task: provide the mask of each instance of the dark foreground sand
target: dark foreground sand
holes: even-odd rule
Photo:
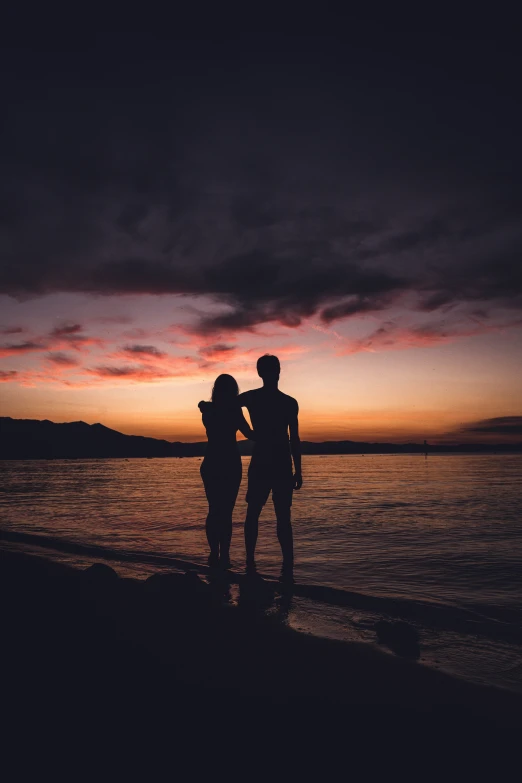
[[[199,741],[203,753],[218,736],[225,757],[246,747],[240,736],[245,733],[258,749],[275,746],[278,754],[291,756],[296,764],[305,764],[307,743],[353,752],[356,731],[375,741],[377,753],[382,737],[400,736],[400,754],[410,750],[418,734],[435,742],[444,735],[492,738],[494,732],[505,738],[521,727],[522,699],[518,694],[465,682],[365,645],[341,643],[300,634],[268,619],[263,612],[263,591],[243,584],[239,607],[223,607],[221,586],[209,586],[192,574],[158,574],[145,581],[120,578],[104,564],[81,571],[29,555],[2,550],[0,576],[2,616],[2,715],[19,736],[50,733],[58,743],[64,730],[82,736],[94,726],[114,736],[128,733],[128,728],[166,731],[178,749],[188,738]]]

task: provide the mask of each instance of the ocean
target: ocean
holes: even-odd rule
[[[422,664],[440,668],[457,676],[522,691],[522,455],[449,455],[304,456],[303,461],[304,487],[294,495],[293,516],[296,561],[295,592],[280,619],[303,632],[375,645],[375,621],[404,619],[419,630]],[[121,574],[143,578],[158,570],[184,568],[184,562],[206,564],[207,546],[204,530],[206,502],[199,473],[200,458],[173,459],[0,461],[0,544],[83,566],[95,560],[109,562]],[[257,558],[259,571],[276,581],[280,567],[280,552],[275,532],[275,517],[270,500],[261,517]],[[245,512],[247,458],[243,460],[243,481],[235,510],[232,555],[234,571],[244,570],[242,523]],[[230,601],[237,601],[237,591],[232,588]],[[276,613],[282,609],[273,605],[266,611]]]

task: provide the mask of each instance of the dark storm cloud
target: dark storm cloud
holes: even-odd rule
[[[390,272],[364,270],[353,264],[328,257],[328,250],[320,257],[310,256],[306,248],[293,246],[287,250],[287,255],[282,257],[256,252],[233,257],[208,271],[213,295],[232,307],[229,312],[202,319],[196,328],[201,334],[225,331],[248,330],[260,324],[274,321],[290,327],[298,326],[303,319],[320,312],[325,302],[350,298],[354,312],[371,309],[380,309],[380,299],[386,294],[401,291],[408,285],[407,281]],[[359,292],[359,304],[353,303],[353,292]]]
[[[294,326],[314,315],[328,323],[362,313],[384,311],[406,292],[415,295],[419,310],[439,311],[465,301],[487,313],[490,307],[522,308],[522,205],[521,120],[509,48],[495,48],[495,57],[483,63],[484,47],[461,41],[446,42],[443,61],[439,39],[410,52],[411,39],[393,47],[378,35],[352,49],[343,42],[287,41],[279,47],[201,42],[171,46],[165,41],[112,39],[86,51],[80,44],[67,54],[70,69],[63,69],[59,52],[11,52],[3,72],[9,111],[2,132],[3,177],[0,186],[0,292],[23,298],[61,290],[113,295],[133,293],[206,295],[223,308],[193,327],[204,335],[252,328],[269,321]],[[54,329],[53,338],[81,341],[81,325],[71,324]]]
[[[462,432],[473,434],[492,434],[513,436],[518,435],[522,436],[522,416],[508,416],[504,417],[497,417],[483,420],[466,426],[462,428]]]

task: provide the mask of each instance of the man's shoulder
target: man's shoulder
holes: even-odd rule
[[[297,411],[299,407],[296,399],[285,393],[279,390],[283,403],[291,410]]]
[[[256,399],[260,390],[261,389],[252,389],[254,390],[249,390],[241,393],[238,398],[241,405],[246,405],[250,402]]]

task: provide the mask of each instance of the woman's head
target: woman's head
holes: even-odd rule
[[[213,386],[211,397],[212,402],[219,404],[225,404],[234,402],[239,394],[239,388],[237,382],[234,377],[228,374],[221,374],[216,379]]]

